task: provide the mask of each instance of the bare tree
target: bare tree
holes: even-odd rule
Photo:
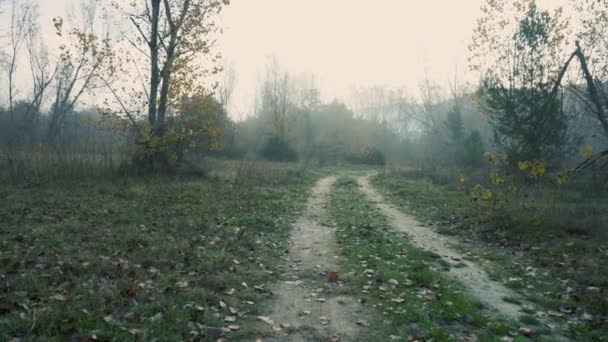
[[[34,1],[30,0],[11,0],[11,8],[9,34],[9,42],[8,46],[9,52],[7,58],[7,66],[8,89],[10,120],[14,123],[14,108],[17,91],[15,87],[15,79],[21,51],[26,43],[34,22],[37,17],[38,7]]]
[[[31,28],[28,33],[26,46],[29,57],[29,63],[32,80],[32,92],[23,118],[24,124],[29,127],[33,127],[37,120],[40,114],[40,109],[43,103],[46,92],[53,81],[59,67],[51,68],[48,48],[40,37],[40,29],[38,23],[38,12],[31,18],[36,19],[31,22]]]
[[[287,137],[288,131],[289,115],[289,111],[292,104],[292,98],[293,94],[292,90],[290,77],[288,73],[282,70],[276,58],[273,58],[266,67],[266,74],[262,85],[260,94],[262,107],[259,109],[264,114],[269,114],[277,136],[284,141]]]
[[[216,91],[216,95],[220,104],[227,110],[227,109],[230,104],[233,93],[236,86],[237,80],[236,72],[234,64],[229,64],[223,71],[223,78],[221,82],[220,82]]]
[[[54,141],[66,116],[71,112],[84,93],[101,86],[99,81],[104,74],[112,74],[112,60],[113,54],[108,33],[102,39],[95,31],[95,22],[97,18],[97,1],[89,0],[81,5],[81,14],[83,22],[81,26],[69,29],[67,35],[68,42],[60,47],[61,51],[60,59],[57,66],[55,81],[55,97],[52,107],[47,135],[49,141]],[[64,36],[64,19],[55,17],[54,24],[59,36]]]

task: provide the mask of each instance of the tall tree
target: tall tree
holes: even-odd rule
[[[559,96],[560,84],[564,74],[563,61],[567,59],[562,54],[568,21],[563,18],[561,8],[552,13],[539,8],[534,0],[519,1],[508,3],[492,0],[487,0],[483,8],[483,17],[479,20],[471,47],[473,54],[473,66],[482,72],[483,80],[480,88],[481,104],[494,128],[494,142],[506,152],[512,163],[523,160],[547,157],[560,149],[566,140],[567,121]],[[566,64],[573,60],[571,55]]]
[[[274,129],[274,133],[276,137],[286,143],[291,118],[290,116],[293,105],[293,91],[292,82],[289,74],[281,68],[276,58],[272,58],[266,66],[266,70],[265,77],[261,86],[260,93],[260,101],[258,111],[261,115],[269,115]]]
[[[115,87],[111,82],[105,82],[114,97],[110,104],[117,105],[122,109],[115,114],[123,114],[138,131],[140,142],[144,149],[148,165],[153,168],[160,163],[164,163],[163,145],[168,126],[169,115],[191,110],[190,106],[195,105],[201,101],[191,101],[187,99],[205,98],[213,92],[213,87],[204,82],[207,76],[222,71],[216,64],[220,56],[211,52],[215,42],[215,34],[222,30],[215,24],[215,18],[225,5],[229,5],[229,0],[136,0],[125,4],[119,1],[113,1],[114,8],[118,8],[121,15],[127,15],[132,27],[123,29],[122,33],[126,44],[130,47],[115,66],[116,70],[132,80],[136,79],[142,88],[123,89]],[[148,127],[140,127],[137,120],[144,112],[147,117]],[[142,104],[146,98],[144,110]]]

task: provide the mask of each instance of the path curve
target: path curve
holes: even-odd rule
[[[450,267],[448,274],[459,281],[479,300],[503,315],[516,320],[523,314],[521,306],[502,300],[506,297],[523,300],[519,294],[498,282],[491,280],[487,274],[479,265],[463,259],[463,255],[449,246],[450,242],[445,236],[437,233],[428,227],[423,226],[419,221],[395,208],[388,205],[382,196],[369,184],[369,175],[357,178],[361,190],[371,202],[374,202],[384,215],[388,217],[393,227],[397,230],[408,234],[414,244],[424,249],[435,252],[443,257],[448,261],[458,263],[459,267]]]
[[[272,327],[273,335],[268,341],[356,341],[363,328],[355,323],[365,317],[362,307],[353,297],[340,294],[341,283],[328,281],[328,274],[333,271],[342,274],[337,268],[338,250],[335,239],[335,228],[333,224],[329,224],[325,215],[329,194],[336,177],[327,177],[320,180],[312,190],[305,212],[294,224],[288,253],[285,257],[288,263],[288,269],[282,276],[282,281],[272,289],[275,296],[272,306],[272,313],[267,317],[258,317]]]

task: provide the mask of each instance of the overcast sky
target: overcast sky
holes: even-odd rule
[[[470,41],[482,0],[233,0],[222,14],[221,21],[225,29],[219,45],[226,61],[234,63],[238,79],[237,88],[234,94],[235,110],[241,114],[250,111],[254,92],[268,58],[275,55],[282,65],[292,73],[315,73],[323,95],[326,100],[347,97],[353,87],[365,87],[377,85],[405,87],[412,93],[416,92],[420,81],[427,75],[435,81],[445,83],[458,72],[460,79],[475,81],[467,71],[467,46]],[[54,39],[50,29],[52,17],[65,14],[67,8],[80,0],[41,0],[43,20],[47,25],[50,40]],[[542,0],[541,2],[554,5],[566,0]]]
[[[295,73],[313,73],[317,75],[319,85],[325,98],[346,97],[353,86],[360,87],[378,85],[401,86],[414,90],[427,72],[432,78],[445,79],[453,76],[456,71],[466,72],[466,52],[480,7],[480,0],[314,0],[234,0],[223,14],[223,22],[226,28],[221,47],[226,58],[236,64],[239,81],[237,97],[251,98],[256,83],[268,56],[275,56],[282,65]],[[240,100],[244,106],[241,110],[248,110],[247,101]]]

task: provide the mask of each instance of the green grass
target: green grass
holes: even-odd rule
[[[355,295],[373,311],[375,319],[370,322],[370,339],[387,342],[396,336],[409,340],[421,340],[450,341],[476,337],[481,341],[493,341],[515,329],[513,323],[491,317],[482,304],[465,293],[461,285],[445,277],[441,270],[444,264],[438,255],[415,248],[408,241],[407,237],[391,229],[384,216],[364,198],[358,190],[356,183],[351,178],[342,178],[337,183],[331,197],[331,213],[337,225],[337,241],[345,260],[343,268],[351,272],[345,280],[351,294]]]
[[[600,340],[608,335],[608,299],[606,291],[608,284],[608,196],[588,198],[573,190],[566,189],[557,195],[542,224],[538,226],[531,225],[528,218],[515,206],[510,207],[498,217],[492,217],[472,206],[463,191],[455,187],[436,185],[424,179],[412,178],[394,173],[383,173],[373,178],[373,184],[385,194],[388,199],[419,219],[433,225],[441,233],[458,237],[459,247],[466,255],[468,260],[490,260],[495,267],[488,268],[491,278],[504,282],[508,286],[515,289],[545,311],[563,312],[563,317],[554,317],[560,324],[566,326],[571,337],[577,340]],[[586,290],[590,287],[600,288],[600,293],[591,295]]]
[[[292,219],[303,206],[314,178],[310,173],[301,173],[284,184],[264,185],[260,183],[197,179],[179,181],[163,178],[104,181],[74,181],[50,184],[5,186],[0,189],[0,340],[23,338],[27,340],[56,340],[97,338],[101,340],[183,340],[217,336],[226,324],[238,324],[242,329],[225,334],[231,338],[251,338],[256,332],[255,317],[268,293],[265,285],[277,278],[276,271]],[[237,323],[224,323],[225,316],[237,316]]]

